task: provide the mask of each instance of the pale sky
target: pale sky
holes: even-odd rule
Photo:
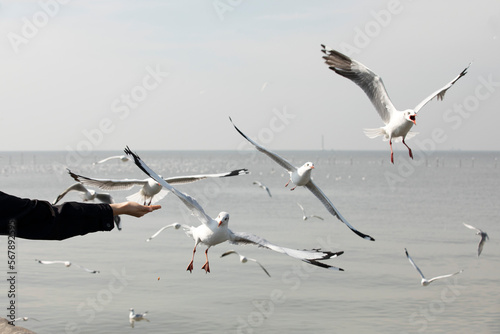
[[[388,143],[364,136],[362,129],[381,127],[383,123],[363,91],[351,81],[336,74],[323,63],[320,43],[341,51],[364,64],[382,77],[390,96],[398,109],[412,108],[428,95],[454,78],[472,61],[469,72],[447,92],[444,101],[432,101],[421,110],[414,130],[420,134],[407,142],[411,146],[431,139],[438,150],[499,150],[500,94],[500,1],[413,1],[409,0],[371,1],[267,1],[259,0],[141,1],[17,0],[0,2],[0,150],[116,150],[119,154],[127,144],[134,150],[232,150],[240,148],[243,139],[232,127],[228,116],[248,135],[255,138],[271,150],[319,150],[323,136],[325,150],[389,150]]]

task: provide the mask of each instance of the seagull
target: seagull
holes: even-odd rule
[[[117,156],[114,156],[108,157],[97,162],[94,162],[93,165],[100,164],[113,159],[118,159],[122,161],[122,162],[126,162],[130,160],[126,155],[121,155]]]
[[[168,194],[168,191],[164,189],[160,184],[151,178],[141,180],[137,179],[125,179],[121,180],[103,179],[94,179],[75,174],[68,169],[69,174],[77,181],[87,185],[94,186],[104,190],[108,190],[112,191],[117,190],[130,190],[134,185],[142,186],[140,191],[127,197],[128,201],[142,202],[145,204],[149,201],[148,205],[156,203]],[[248,174],[248,169],[238,169],[230,172],[214,174],[209,174],[171,177],[166,179],[166,181],[172,184],[185,184],[208,178],[217,178],[234,176]]]
[[[306,215],[305,211],[301,204],[299,203],[297,203],[300,208],[301,208],[303,215],[303,217],[302,217],[304,221],[305,221],[310,218],[317,218],[321,220],[325,220],[321,217],[316,215]]]
[[[134,324],[136,321],[140,321],[145,320],[149,322],[149,319],[146,318],[148,311],[147,311],[143,313],[135,313],[133,308],[130,308],[129,311],[129,321],[131,325],[132,328],[134,328]]]
[[[253,181],[253,184],[257,185],[261,188],[267,191],[267,192],[270,198],[271,197],[272,197],[271,193],[268,187],[260,182],[258,181]]]
[[[391,151],[391,162],[394,163],[392,145],[392,139],[397,138],[401,138],[403,143],[409,150],[409,155],[413,160],[413,155],[411,150],[405,142],[405,138],[412,138],[416,133],[409,131],[416,122],[417,113],[430,101],[436,97],[439,100],[443,100],[445,93],[458,80],[466,74],[470,64],[456,77],[451,81],[441,88],[437,90],[423,100],[413,109],[408,109],[400,111],[395,108],[386,90],[381,77],[380,77],[364,65],[335,50],[328,48],[322,44],[322,52],[327,55],[323,57],[330,69],[334,71],[338,74],[351,80],[364,90],[385,124],[386,126],[374,129],[365,129],[365,134],[370,138],[374,138],[378,136],[383,136],[385,140],[389,140]]]
[[[248,261],[252,261],[258,264],[265,273],[270,277],[272,277],[271,276],[265,268],[256,260],[252,258],[248,258],[245,256],[244,256],[233,250],[231,250],[226,252],[221,255],[221,258],[231,254],[235,254],[239,256],[240,260],[241,263],[245,263]]]
[[[315,168],[313,162],[306,162],[305,164],[298,168],[277,154],[268,150],[248,137],[233,124],[234,128],[246,139],[253,145],[255,146],[257,150],[265,154],[277,163],[282,167],[287,170],[290,176],[289,180],[285,186],[286,187],[291,182],[296,185],[290,190],[294,190],[298,186],[304,186],[312,192],[322,203],[331,214],[336,217],[352,230],[351,231],[364,239],[374,241],[375,239],[368,235],[364,234],[357,230],[351,225],[347,221],[334,206],[333,204],[317,185],[313,181],[311,178],[311,171]]]
[[[176,229],[178,229],[182,226],[186,226],[188,225],[183,225],[179,223],[175,222],[177,223],[175,223],[168,225],[165,226],[160,229],[154,234],[150,237],[146,239],[146,242],[148,242],[150,241],[158,235],[164,230],[168,228],[172,227]]]
[[[484,244],[489,238],[488,234],[480,229],[465,223],[463,223],[464,226],[468,228],[476,231],[476,235],[478,235],[481,237],[480,241],[478,245],[478,257],[479,257],[483,249]]]
[[[452,274],[444,275],[432,278],[428,280],[426,279],[421,271],[414,262],[410,256],[405,247],[405,252],[408,259],[414,268],[417,270],[421,277],[421,284],[422,286],[426,286],[433,282],[433,281],[449,277],[456,275],[464,271],[462,270],[461,270]]]
[[[93,274],[100,273],[100,271],[92,270],[84,267],[75,263],[73,263],[69,261],[48,261],[35,259],[35,261],[36,261],[41,264],[62,264],[66,266],[66,267],[70,267],[72,265],[77,267],[85,271]]]
[[[343,251],[337,252],[321,251],[320,249],[304,250],[296,250],[283,247],[273,244],[258,236],[244,232],[233,232],[228,227],[229,217],[229,213],[221,211],[215,219],[208,216],[196,199],[178,190],[169,184],[146,165],[140,158],[126,146],[125,153],[132,156],[137,166],[150,177],[154,179],[178,197],[195,216],[199,219],[202,224],[197,227],[189,226],[185,229],[186,234],[194,239],[195,243],[191,260],[186,270],[192,272],[193,268],[193,261],[197,246],[201,243],[207,246],[205,253],[206,261],[202,268],[206,273],[210,272],[208,256],[208,251],[211,247],[226,241],[235,244],[251,244],[269,249],[301,260],[307,263],[324,268],[343,271],[343,269],[331,266],[318,261],[332,258],[343,254]]]
[[[96,199],[104,203],[109,204],[115,203],[111,195],[107,193],[99,193],[93,190],[86,188],[83,184],[79,183],[75,183],[69,187],[54,200],[52,204],[55,205],[70,191],[78,191],[82,193],[82,198],[83,202],[92,201]],[[121,217],[118,215],[113,217],[114,222],[117,227],[117,229],[121,231]]]

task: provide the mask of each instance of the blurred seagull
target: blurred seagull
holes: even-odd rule
[[[41,264],[62,264],[66,266],[66,267],[70,267],[72,265],[77,267],[87,272],[95,274],[98,273],[100,273],[100,271],[92,270],[72,262],[68,261],[48,261],[35,259],[35,261],[36,261]]]
[[[291,182],[296,185],[290,190],[294,190],[298,186],[303,186],[310,190],[322,203],[329,212],[340,220],[356,234],[364,239],[374,241],[372,237],[361,232],[356,229],[351,225],[347,221],[334,206],[332,202],[328,198],[322,191],[313,181],[311,178],[311,172],[315,165],[311,162],[307,162],[302,166],[298,168],[277,154],[268,150],[248,137],[236,127],[230,117],[230,120],[237,131],[254,146],[255,146],[257,150],[265,154],[289,172],[289,180],[285,186],[286,187]]]
[[[432,282],[436,280],[437,280],[450,277],[458,274],[464,271],[462,270],[461,270],[452,274],[444,275],[436,277],[430,279],[426,279],[421,271],[409,255],[405,247],[405,253],[409,261],[416,270],[417,270],[421,277],[421,284],[422,286],[426,286],[430,284]]]
[[[36,319],[31,317],[19,317],[13,320],[14,321],[21,321],[19,320],[26,321],[31,320],[40,321]]]
[[[392,145],[392,139],[397,138],[401,138],[403,143],[409,150],[409,155],[413,160],[413,155],[411,150],[405,142],[405,138],[412,138],[416,133],[409,131],[415,123],[416,125],[416,117],[421,108],[433,99],[442,100],[447,90],[458,80],[466,74],[470,64],[456,77],[444,86],[427,97],[413,109],[408,109],[400,111],[395,108],[386,90],[381,77],[362,64],[337,51],[328,48],[322,44],[322,52],[327,55],[323,57],[330,69],[356,83],[367,95],[376,109],[385,124],[384,127],[373,129],[365,129],[365,134],[370,138],[374,138],[378,136],[383,136],[385,140],[389,140],[391,151],[391,162],[394,163]]]
[[[120,155],[118,156],[114,156],[108,157],[97,162],[94,162],[93,165],[100,164],[106,162],[110,160],[117,159],[121,160],[122,162],[126,162],[130,160],[126,155]]]
[[[235,244],[252,244],[294,257],[310,264],[333,270],[344,270],[317,261],[333,258],[343,254],[343,251],[337,252],[321,251],[320,249],[306,250],[295,250],[275,245],[262,238],[252,234],[232,231],[228,228],[229,216],[228,212],[220,212],[216,218],[214,219],[207,215],[199,203],[192,197],[178,190],[169,184],[152,170],[134,153],[127,146],[124,153],[133,156],[135,163],[141,170],[177,196],[195,216],[199,219],[202,224],[197,227],[189,226],[185,230],[187,235],[193,238],[195,242],[191,261],[186,269],[192,273],[193,267],[193,261],[197,246],[201,243],[207,246],[205,253],[206,261],[202,268],[206,273],[210,272],[208,257],[208,251],[211,247],[226,241]]]
[[[267,191],[267,192],[270,198],[271,197],[272,197],[271,193],[268,187],[260,182],[258,181],[253,181],[253,185],[254,184]]]
[[[303,217],[302,217],[304,221],[305,221],[310,218],[317,218],[321,220],[325,220],[321,217],[316,215],[306,215],[305,211],[301,204],[297,202],[298,206],[301,208],[303,215]]]
[[[172,223],[174,224],[167,225],[161,228],[154,234],[150,237],[146,239],[146,242],[148,242],[150,241],[158,235],[164,230],[168,228],[174,227],[172,228],[179,229],[181,226],[186,227],[187,227],[187,225],[183,225],[179,223],[175,222],[177,223]]]
[[[75,183],[69,187],[54,200],[52,204],[55,205],[70,191],[78,191],[82,193],[82,198],[83,202],[92,201],[96,199],[103,203],[110,204],[115,203],[111,195],[107,193],[99,193],[93,190],[86,188],[83,184],[79,183]],[[121,231],[121,217],[118,215],[113,217],[117,229]]]
[[[478,254],[477,256],[479,257],[483,249],[484,244],[489,238],[488,234],[480,229],[465,223],[463,223],[464,226],[468,228],[476,231],[476,235],[479,235],[481,238],[478,245]]]
[[[141,180],[137,179],[125,179],[121,180],[103,179],[94,179],[75,174],[68,169],[69,174],[77,181],[87,185],[97,187],[104,190],[108,190],[112,191],[117,190],[128,190],[137,185],[142,187],[140,191],[127,197],[127,200],[150,205],[156,203],[168,194],[167,190],[163,188],[160,184],[151,178]],[[214,174],[209,174],[173,177],[166,179],[168,182],[174,184],[184,184],[193,182],[208,178],[217,178],[234,176],[248,174],[248,169],[238,169],[230,172]]]
[[[148,311],[147,311],[143,313],[135,313],[133,308],[130,308],[129,311],[129,321],[131,325],[132,328],[134,328],[134,325],[136,321],[140,321],[145,320],[149,322],[149,319],[146,318]]]
[[[239,256],[240,260],[241,263],[245,263],[248,261],[252,261],[258,264],[265,273],[270,277],[272,277],[271,276],[265,268],[256,260],[252,258],[248,258],[245,256],[244,256],[233,250],[231,250],[226,252],[221,255],[221,258],[231,254],[235,254]]]

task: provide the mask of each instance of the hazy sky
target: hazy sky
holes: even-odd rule
[[[257,0],[143,1],[16,0],[0,2],[0,107],[0,150],[115,150],[120,153],[127,144],[135,150],[232,150],[241,147],[242,138],[231,126],[228,116],[246,133],[273,150],[289,149],[320,150],[323,135],[325,150],[389,150],[388,143],[366,137],[361,129],[383,126],[382,121],[362,90],[346,78],[338,76],[323,63],[320,43],[342,51],[366,65],[381,76],[396,107],[400,109],[412,108],[428,95],[455,77],[472,61],[468,74],[447,92],[444,101],[431,101],[419,114],[415,130],[420,134],[407,143],[412,147],[430,145],[437,149],[500,150],[498,124],[500,120],[500,1],[409,1],[261,1]]]

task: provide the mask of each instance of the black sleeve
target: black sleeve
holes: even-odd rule
[[[0,234],[4,235],[8,235],[10,231],[14,231],[16,237],[28,239],[55,240],[61,240],[75,236],[100,231],[110,231],[114,228],[113,213],[111,207],[107,204],[102,203],[96,204],[92,204],[72,202],[67,202],[61,205],[54,206],[46,201],[23,199],[0,192]]]

